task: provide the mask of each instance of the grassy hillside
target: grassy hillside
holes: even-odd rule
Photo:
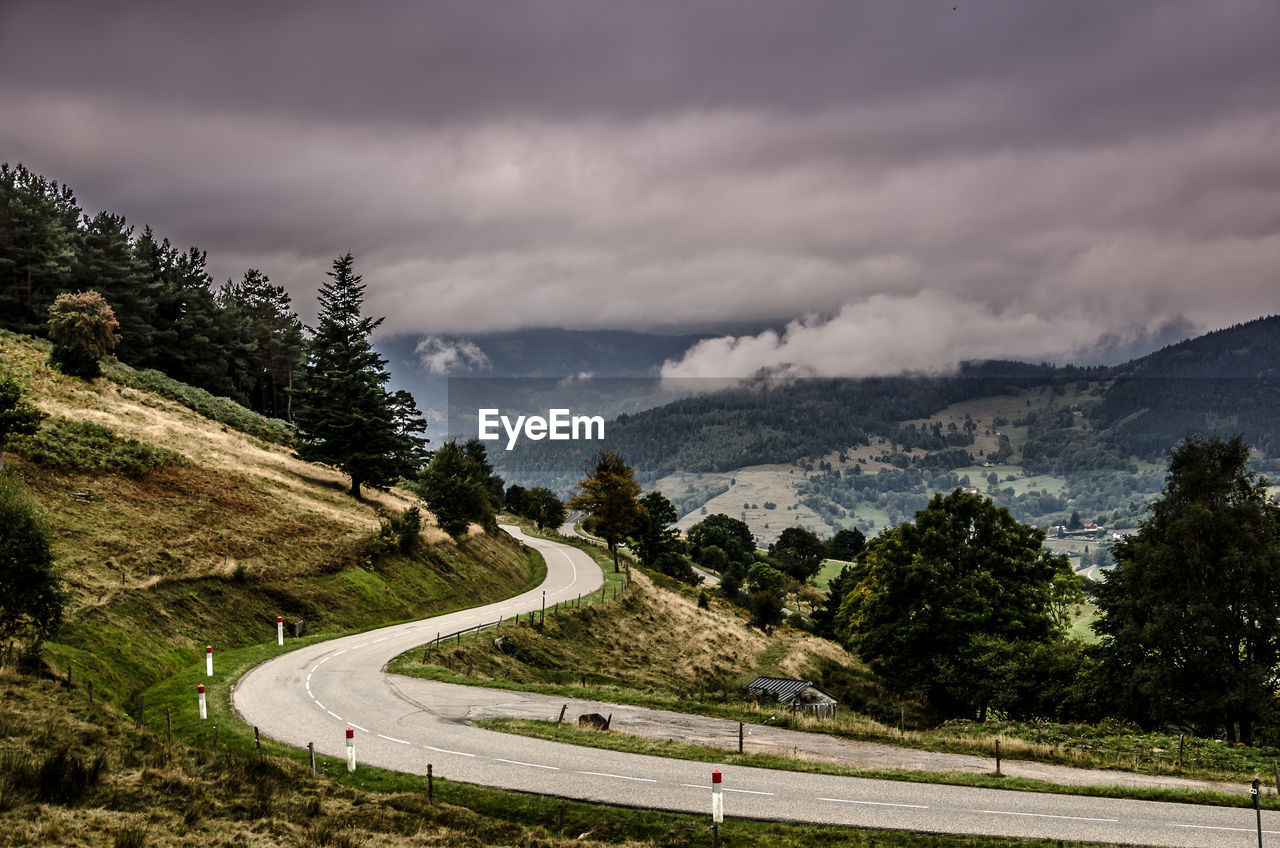
[[[47,366],[48,344],[4,332],[0,337],[0,362],[22,385],[26,396],[49,416],[37,435],[13,439],[6,453],[6,473],[19,475],[40,507],[51,534],[56,561],[72,597],[67,624],[47,654],[55,664],[97,684],[99,697],[127,708],[146,687],[199,660],[206,643],[224,649],[272,639],[276,615],[305,623],[306,632],[340,631],[419,616],[513,594],[541,578],[541,563],[504,537],[473,536],[455,544],[428,519],[415,551],[405,556],[379,542],[380,519],[415,503],[403,491],[373,492],[360,502],[347,495],[345,479],[336,470],[294,459],[280,424],[156,375],[113,364],[93,383],[66,377]]]

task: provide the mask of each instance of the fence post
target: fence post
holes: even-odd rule
[[[433,805],[433,765],[429,763],[428,766],[427,776],[428,780],[428,801],[429,805]]]
[[[556,727],[559,728],[560,727],[567,709],[567,704],[563,705],[556,723]],[[1278,777],[1278,781],[1280,781],[1280,777]]]
[[[316,767],[314,745],[314,741],[308,743],[310,769],[313,777],[316,776]]]
[[[93,683],[91,679],[87,686],[88,696],[88,700],[90,707],[94,706]]]
[[[995,741],[995,755],[996,767],[995,772],[996,776],[1001,776],[1001,765],[1000,742],[997,738]]]
[[[255,741],[255,746],[258,757],[261,758],[262,754],[262,750],[258,726],[253,726]]]
[[[1185,739],[1185,734],[1180,734],[1179,739],[1178,768],[1181,770],[1183,762],[1183,754]]]
[[[744,730],[744,723],[740,721],[739,727],[738,742],[738,753],[741,754],[743,753]]]
[[[170,706],[166,706],[166,733],[168,742],[172,742],[172,733],[171,710]]]

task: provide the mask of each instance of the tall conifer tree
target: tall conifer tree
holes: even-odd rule
[[[353,272],[353,255],[349,252],[334,261],[329,281],[319,291],[321,309],[318,325],[311,340],[305,390],[298,394],[295,420],[302,438],[297,452],[304,459],[332,464],[351,477],[350,493],[359,499],[362,485],[384,486],[411,472],[423,458],[421,432],[426,427],[419,417],[407,421],[396,414],[404,405],[384,389],[389,376],[383,358],[373,350],[369,337],[382,320],[361,315],[365,288],[361,277]]]

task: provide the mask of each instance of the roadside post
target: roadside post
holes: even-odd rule
[[[212,647],[207,645],[206,648],[206,677],[213,677],[213,651]]]
[[[199,715],[201,720],[207,720],[207,709],[205,687],[202,683],[197,686]]]
[[[277,638],[279,647],[284,645],[284,638],[283,617],[278,615],[277,618]]]
[[[712,805],[711,803],[713,826],[713,848],[719,848],[718,826],[723,822],[724,815],[722,785],[722,773],[717,768],[712,771]]]
[[[354,772],[356,768],[356,758],[354,742],[354,728],[349,725],[346,729],[347,767],[348,772]]]
[[[1257,822],[1258,844],[1259,848],[1263,848],[1262,834],[1263,835],[1261,818],[1260,797],[1260,779],[1256,777],[1252,780],[1252,784],[1250,792],[1255,810]]]

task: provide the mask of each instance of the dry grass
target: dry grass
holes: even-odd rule
[[[156,471],[141,477],[62,474],[9,455],[11,461],[30,486],[53,532],[56,557],[79,606],[101,605],[122,593],[147,588],[159,581],[230,575],[240,566],[249,575],[291,575],[311,571],[337,548],[351,545],[375,532],[381,515],[404,510],[416,500],[405,491],[367,491],[363,502],[347,495],[347,479],[334,469],[297,460],[288,448],[263,441],[206,418],[175,401],[103,378],[90,383],[63,375],[46,365],[47,351],[32,341],[6,333],[0,339],[6,370],[15,375],[34,404],[50,415],[104,425],[121,435],[176,452],[190,462]],[[430,545],[448,542],[428,513],[422,539]]]

